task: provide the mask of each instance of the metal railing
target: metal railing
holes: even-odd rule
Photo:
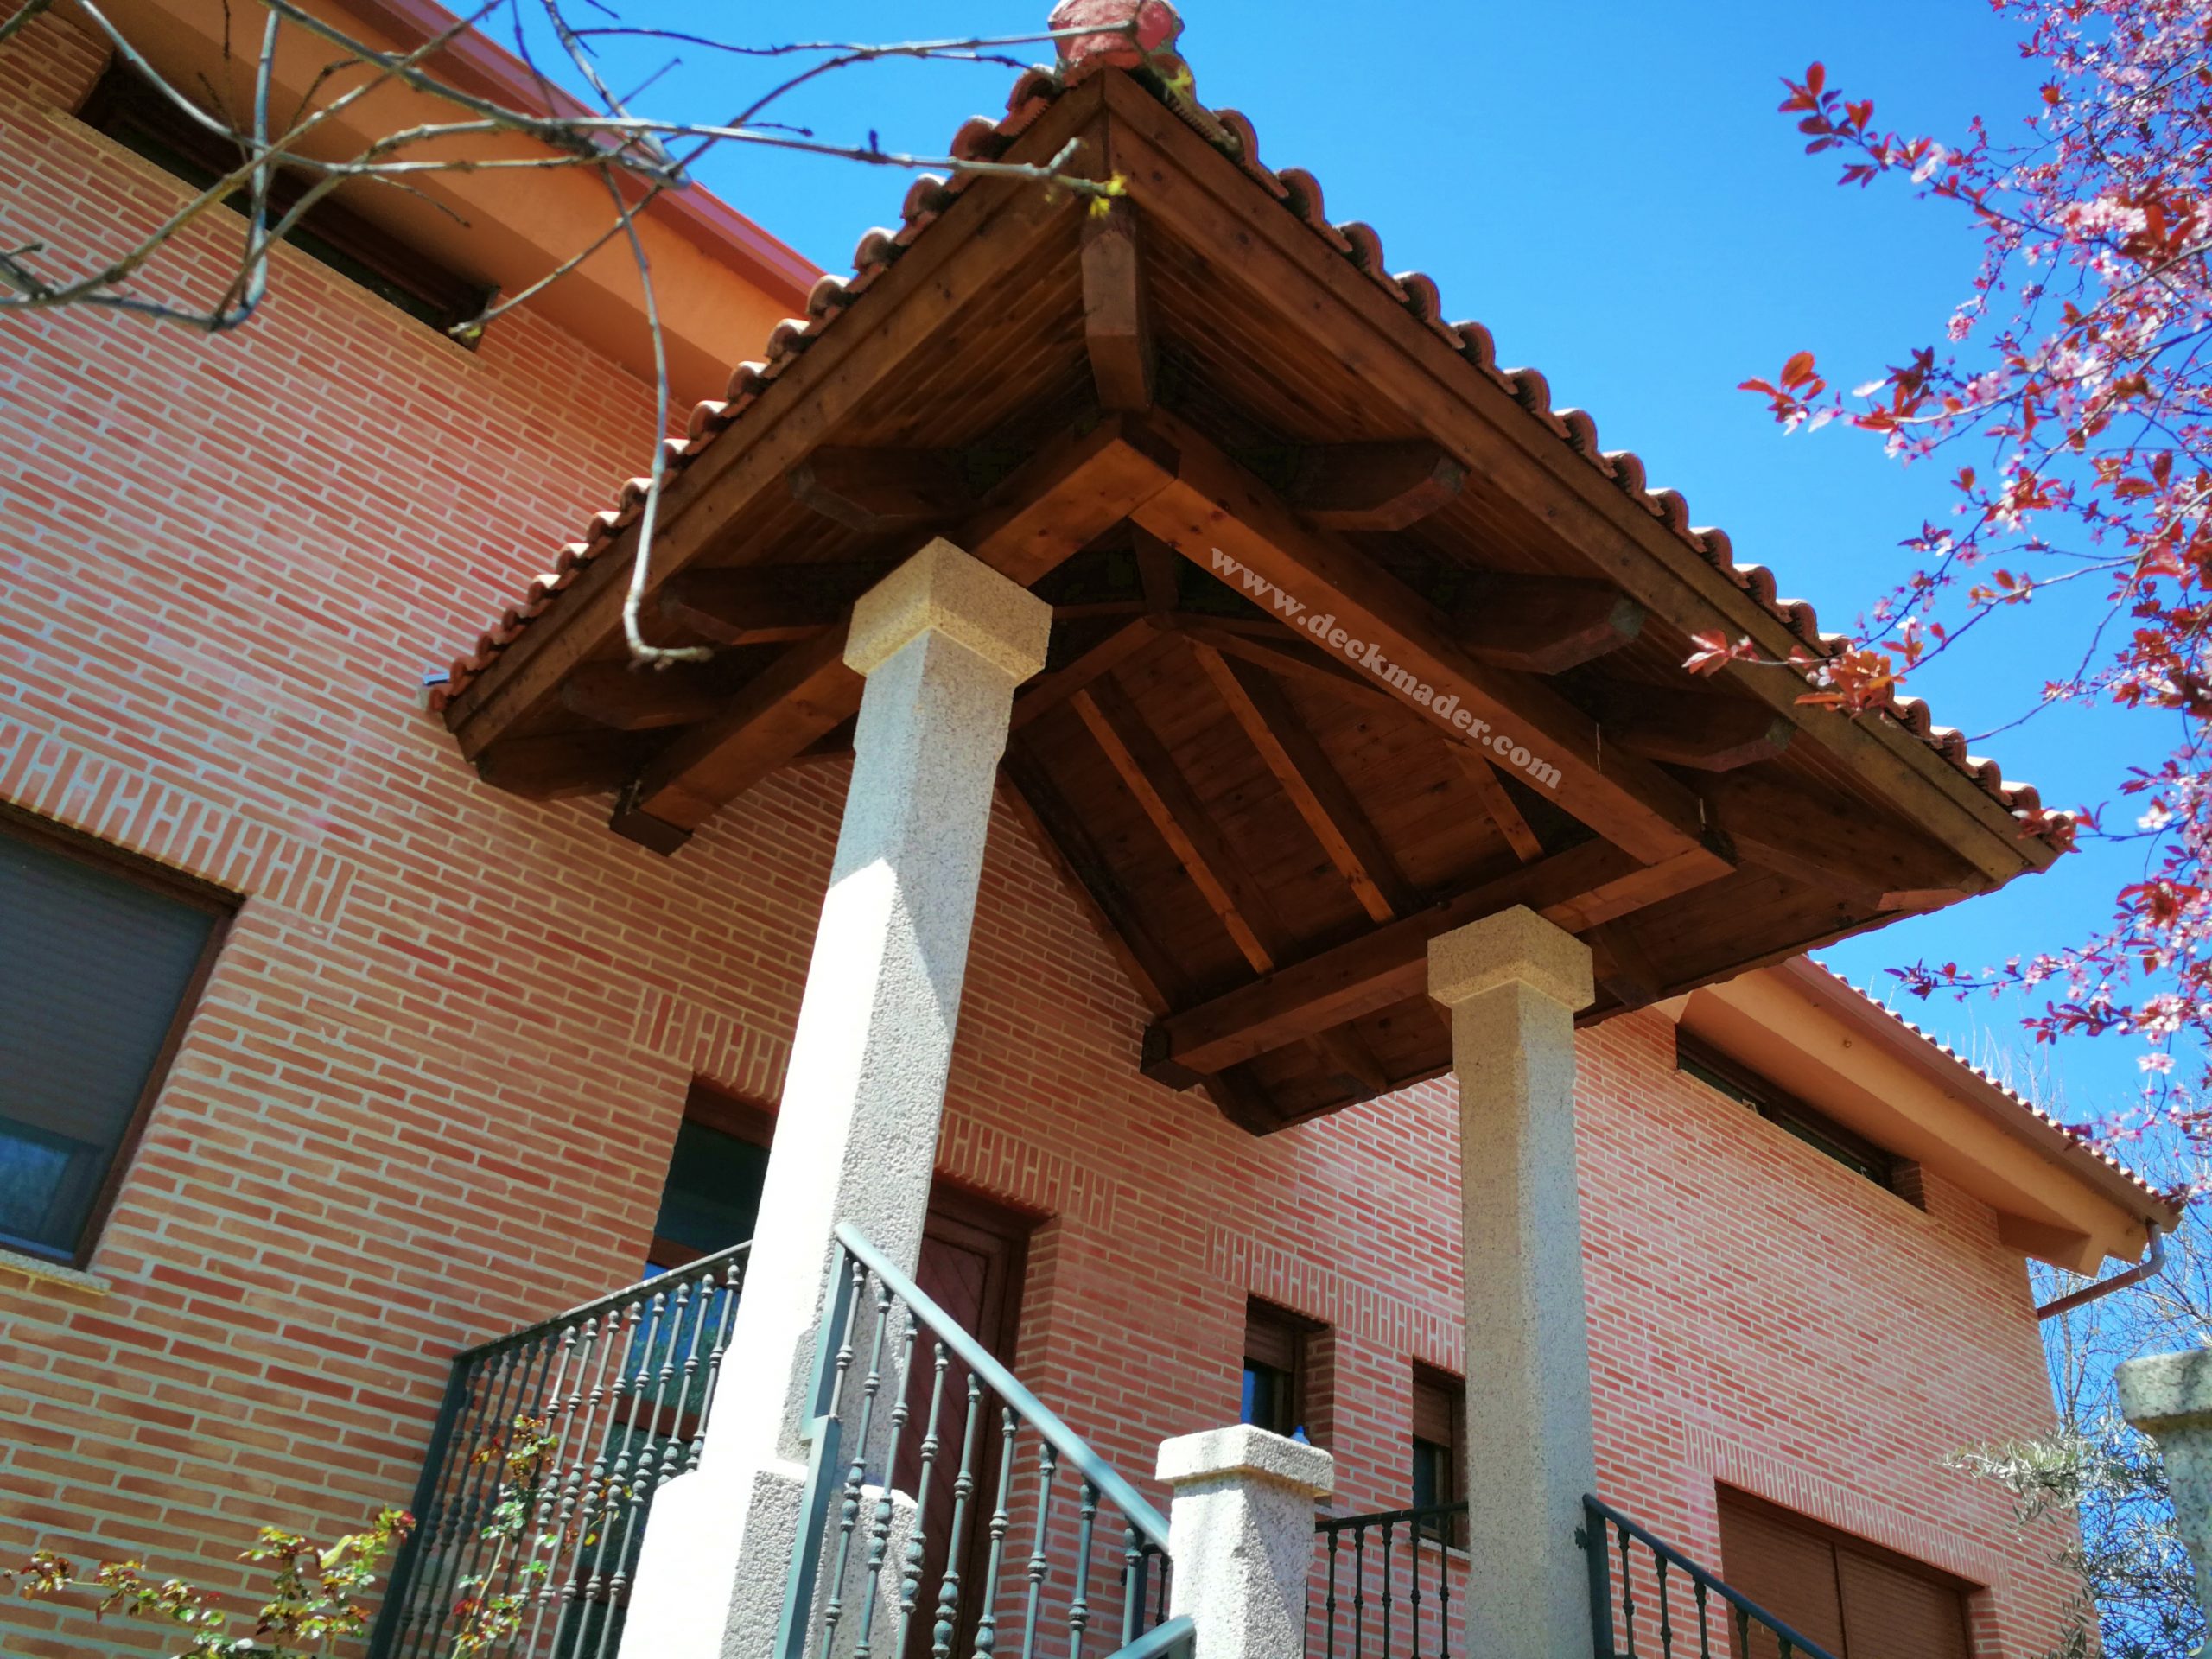
[[[1010,1652],[1018,1629],[1022,1659],[1115,1649],[1114,1659],[1189,1654],[1189,1621],[1166,1619],[1166,1519],[854,1227],[840,1226],[835,1287],[818,1342],[810,1393],[810,1461],[799,1545],[787,1583],[776,1653],[782,1659],[835,1651],[895,1659],[925,1649],[931,1656]],[[1096,1638],[1118,1625],[1118,1640]]]
[[[1680,1654],[1709,1659],[1717,1651],[1742,1659],[1833,1659],[1833,1656],[1594,1496],[1585,1496],[1586,1524],[1577,1534],[1588,1566],[1594,1659],[1637,1659],[1638,1654],[1668,1659]],[[1720,1622],[1717,1650],[1713,1620]]]
[[[1329,1659],[1448,1659],[1465,1651],[1464,1599],[1467,1560],[1460,1547],[1468,1503],[1457,1503],[1348,1516],[1322,1518],[1317,1522],[1318,1554],[1308,1597],[1306,1653]]]
[[[613,1659],[649,1506],[661,1484],[697,1465],[714,1389],[741,1291],[748,1246],[738,1245],[457,1355],[411,1508],[418,1526],[400,1554],[371,1641],[371,1659],[444,1659],[463,1624],[462,1603],[488,1597],[518,1597],[515,1633],[499,1648],[503,1659]],[[492,1535],[502,1504],[521,1504],[503,1540]],[[530,1456],[529,1477],[518,1482],[516,1462]]]

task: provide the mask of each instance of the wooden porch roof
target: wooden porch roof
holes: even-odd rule
[[[1744,664],[1703,680],[1682,670],[1694,632],[1751,637],[1770,660],[1827,649],[1812,615],[1645,480],[1634,454],[1602,453],[1587,416],[1552,410],[1541,374],[1498,369],[1479,325],[1446,323],[1427,277],[1389,275],[1374,232],[1328,225],[1313,179],[1262,167],[1249,124],[1173,92],[1154,65],[1023,76],[1003,120],[969,123],[956,154],[1040,162],[1077,140],[1083,170],[1127,182],[1112,213],[1001,176],[918,182],[899,230],[868,232],[850,280],[829,279],[672,448],[646,619],[663,643],[715,645],[712,663],[645,675],[626,666],[619,624],[644,486],[635,483],[454,671],[442,712],[486,781],[535,797],[618,791],[614,830],[670,853],[721,805],[782,765],[847,746],[861,683],[841,660],[850,601],[931,535],[943,534],[1054,603],[1052,663],[1017,698],[1005,775],[1157,1014],[1141,1063],[1164,1081],[1205,1086],[1230,1117],[1257,1133],[1312,1118],[1446,1069],[1448,1033],[1424,993],[1427,939],[1501,907],[1527,903],[1592,944],[1605,1017],[1986,889],[2052,861],[2069,826],[1909,703],[1859,721],[1804,703],[1797,671]]]

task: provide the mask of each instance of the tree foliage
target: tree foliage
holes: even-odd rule
[[[2095,701],[2145,715],[2113,809],[2084,808],[2079,836],[2144,842],[2140,876],[2120,887],[2107,928],[1983,970],[1923,963],[1901,971],[1910,990],[2023,988],[2043,1002],[2028,1023],[2039,1041],[2072,1033],[2126,1033],[2144,1040],[2157,1116],[2200,1130],[2204,1039],[2212,1030],[2212,780],[2206,764],[2204,721],[2212,712],[2212,3],[2205,0],[1991,0],[2022,29],[2020,52],[2041,73],[2038,106],[2015,128],[1974,121],[1962,143],[1901,135],[1878,124],[1875,103],[1831,86],[1820,63],[1783,84],[1808,152],[1840,157],[1844,186],[1896,181],[1934,206],[1967,215],[1983,238],[1981,263],[1939,343],[1918,346],[1847,391],[1832,385],[1810,349],[1795,353],[1771,378],[1745,382],[1789,429],[1840,423],[1878,438],[1902,462],[1940,462],[1956,499],[1950,513],[1906,538],[1916,568],[1873,606],[1840,651],[1800,659],[1815,683],[1808,696],[1857,712],[1881,706],[1916,669],[1993,629],[2008,610],[2056,603],[2078,622],[2078,652],[2050,666],[2039,705]],[[1700,639],[1699,667],[1751,655],[1748,641]],[[2198,1062],[2174,1073],[2177,1047]]]

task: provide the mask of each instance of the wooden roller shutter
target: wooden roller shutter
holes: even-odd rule
[[[1721,1575],[1728,1585],[1840,1659],[1970,1659],[1966,1585],[1947,1574],[1753,1498],[1725,1491],[1720,1494]],[[1738,1659],[1777,1659],[1779,1646],[1771,1636],[1754,1632],[1748,1654],[1730,1630],[1728,1650]]]

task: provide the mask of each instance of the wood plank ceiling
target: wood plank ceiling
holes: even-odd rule
[[[1109,214],[1014,181],[979,177],[924,201],[852,290],[825,285],[815,321],[762,371],[741,369],[742,414],[712,408],[664,498],[648,617],[663,642],[714,645],[712,662],[649,675],[628,668],[618,630],[634,528],[605,531],[532,620],[469,667],[444,709],[463,751],[491,784],[538,796],[619,790],[615,829],[669,853],[726,802],[780,766],[847,746],[861,684],[840,656],[851,600],[931,535],[944,534],[1052,601],[1057,620],[1050,664],[1017,699],[1004,776],[1157,1014],[1139,1063],[1154,1077],[1199,1088],[1254,1133],[1301,1122],[1445,1070],[1448,1036],[1423,989],[1427,938],[1506,906],[1526,903],[1587,939],[1599,967],[1599,1019],[1986,888],[2050,861],[2054,846],[1901,725],[1802,705],[1795,670],[1751,665],[1697,681],[1681,669],[1694,631],[1751,636],[1778,658],[1795,643],[1779,617],[1568,446],[1230,156],[1211,118],[1112,69],[1001,126],[1009,160],[1041,159],[1078,140],[1084,165],[1128,187]],[[1344,631],[1300,632],[1264,581]]]

